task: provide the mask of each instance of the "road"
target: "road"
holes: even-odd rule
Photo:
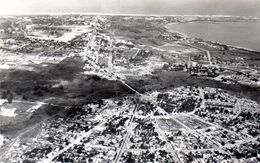
[[[37,127],[39,127],[39,125],[43,123],[52,119],[58,115],[66,111],[67,109],[68,108],[72,106],[68,105],[61,105],[46,103],[47,102],[35,101],[36,102],[21,100],[13,100],[13,102],[18,102],[19,104],[19,102],[23,103],[34,104],[36,105],[41,104],[41,106],[38,107],[41,107],[43,105],[57,106],[61,107],[65,107],[65,109],[61,112],[59,112],[55,114],[50,117],[47,118],[28,128],[17,136],[12,141],[8,146],[3,149],[5,150],[0,151],[0,158],[1,158],[12,148],[15,143],[19,141],[22,136],[31,131]],[[28,111],[30,109],[29,107]]]
[[[198,109],[206,108],[205,107],[205,102],[206,102],[204,94],[204,90],[200,87],[198,88],[199,90],[199,95],[202,101],[201,102],[200,107],[194,109],[192,113],[194,114]]]
[[[0,151],[1,155],[0,153],[0,158],[4,158],[3,157],[11,148],[13,148],[13,145],[18,141],[19,141],[22,136],[31,131],[41,124],[47,121],[52,119],[59,114],[63,113],[62,112],[58,112],[60,113],[57,113],[48,118],[43,120],[32,126],[27,129],[18,135],[7,147],[3,152],[2,154]],[[67,110],[65,109],[63,112],[64,112]]]
[[[183,43],[184,45],[197,49],[206,53],[207,55],[209,64],[212,65],[212,61],[210,52],[207,50],[196,46],[185,43]]]
[[[166,142],[166,144],[165,144],[167,149],[171,154],[173,157],[173,161],[177,163],[180,162],[181,162],[175,150],[168,140],[167,139],[165,134],[160,127],[159,125],[158,127],[158,122],[155,126],[155,127],[158,131],[158,134],[164,139],[162,140]]]
[[[100,123],[96,126],[91,129],[87,132],[82,132],[79,137],[78,137],[72,142],[61,150],[57,152],[54,152],[54,151],[48,154],[48,158],[43,159],[41,162],[44,163],[49,163],[53,162],[53,158],[54,159],[64,152],[67,151],[67,150],[75,145],[80,144],[82,139],[86,137],[90,136],[91,133],[96,129],[97,129],[102,126],[106,123],[106,120],[104,120],[104,121]]]
[[[54,151],[48,154],[48,158],[43,159],[42,162],[43,163],[49,163],[53,162],[53,158],[54,159],[60,155],[61,154],[65,152],[69,149],[75,145],[83,143],[81,141],[81,140],[91,135],[93,132],[94,131],[105,125],[105,124],[108,120],[110,118],[115,114],[110,114],[112,115],[105,117],[107,118],[102,119],[102,121],[91,129],[89,131],[85,132],[81,132],[78,137],[65,147],[61,150],[56,152],[57,151]],[[120,110],[122,111],[116,113],[117,116],[121,114],[124,110]],[[93,147],[99,147],[96,145],[90,145]],[[99,115],[102,114],[101,112]],[[105,146],[104,148],[106,148]]]
[[[129,123],[127,128],[127,132],[125,137],[122,143],[117,152],[116,158],[115,159],[115,163],[118,163],[121,156],[125,148],[125,146],[129,139],[129,137],[131,134],[132,131],[133,133],[133,129],[132,122],[135,116],[136,109],[140,107],[140,104],[139,103],[135,105],[137,106],[133,109],[131,117],[129,121]]]

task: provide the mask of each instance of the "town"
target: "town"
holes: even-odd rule
[[[259,126],[260,112],[260,95],[259,52],[238,48],[187,36],[177,32],[173,33],[167,30],[167,23],[183,23],[195,21],[217,22],[238,21],[255,21],[255,19],[245,17],[175,16],[170,17],[156,16],[123,16],[74,14],[70,15],[6,16],[0,17],[0,121],[0,162],[117,162],[165,162],[260,162],[260,130]]]

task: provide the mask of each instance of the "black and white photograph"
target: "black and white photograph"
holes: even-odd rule
[[[260,163],[260,0],[0,0],[0,163]]]

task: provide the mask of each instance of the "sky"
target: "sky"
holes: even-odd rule
[[[135,14],[168,15],[192,15],[196,14],[201,15],[226,15],[249,16],[255,16],[260,17],[260,0],[0,0],[0,14],[16,14],[31,13],[35,14],[40,13],[94,13],[127,14]]]

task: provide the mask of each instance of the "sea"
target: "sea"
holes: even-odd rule
[[[180,23],[176,24],[174,23],[167,25],[168,30],[172,32],[179,32],[191,37],[201,38],[205,40],[217,42],[229,45],[246,48],[260,52],[260,21],[245,21],[241,22],[206,22],[198,22]]]

